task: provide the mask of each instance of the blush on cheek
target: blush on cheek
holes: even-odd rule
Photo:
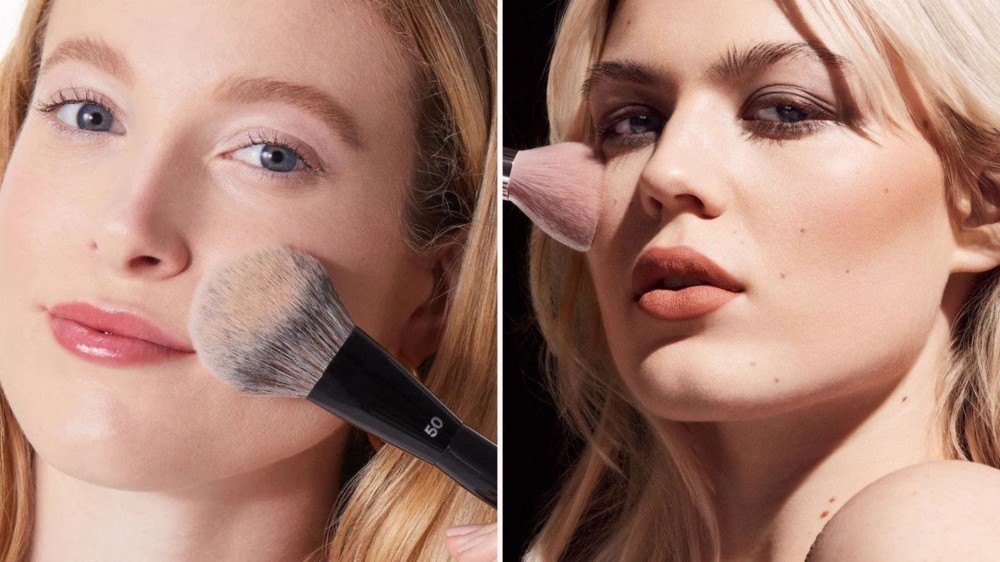
[[[922,252],[946,249],[949,237],[947,207],[940,159],[925,140],[886,134],[878,143],[860,138],[823,146],[823,159],[815,158],[816,147],[802,155],[790,154],[785,166],[775,166],[777,181],[790,190],[785,203],[772,205],[768,213],[772,216],[761,224],[784,224],[784,236],[794,237],[796,243],[808,251],[805,259],[820,257],[832,267],[831,273],[849,274],[853,266],[859,269],[875,260],[899,258],[899,251],[912,258]],[[795,263],[784,264],[787,273],[794,273]],[[798,166],[802,162],[809,162],[807,167]]]
[[[57,178],[30,171],[29,166],[21,166],[13,159],[0,196],[0,232],[9,243],[14,243],[23,251],[31,246],[48,247],[67,237],[67,233],[79,231],[78,223],[84,219],[84,206],[70,195],[83,191],[78,178]]]

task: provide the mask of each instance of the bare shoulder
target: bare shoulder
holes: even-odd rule
[[[848,501],[831,520],[817,540],[808,562],[828,562],[848,560],[860,562],[898,562],[915,560],[942,561],[1000,561],[1000,470],[983,465],[962,461],[936,461],[905,468],[888,475],[869,485]]]

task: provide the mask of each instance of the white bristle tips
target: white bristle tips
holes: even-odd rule
[[[190,323],[193,344],[202,362],[221,379],[243,391],[257,394],[287,396],[306,396],[354,326],[329,282],[326,271],[317,259],[305,253],[283,246],[256,248],[207,275],[196,292]]]

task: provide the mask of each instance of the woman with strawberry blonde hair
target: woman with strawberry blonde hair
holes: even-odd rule
[[[412,363],[425,384],[473,428],[495,436],[495,192],[494,131],[495,5],[491,0],[356,2],[226,2],[29,0],[19,35],[0,72],[0,505],[1,560],[441,560],[451,551],[460,560],[480,560],[495,548],[495,512],[432,467],[390,446],[371,445],[338,419],[303,401],[245,396],[214,378],[193,353],[186,328],[192,293],[201,277],[227,258],[259,244],[289,244],[320,258],[354,319],[392,353]]]

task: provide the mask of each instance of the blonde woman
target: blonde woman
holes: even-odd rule
[[[532,251],[532,284],[536,312],[554,363],[552,382],[562,410],[587,444],[531,551],[529,560],[805,560],[899,560],[1000,560],[1000,439],[1000,357],[997,346],[1000,293],[995,269],[1000,261],[1000,51],[992,38],[1000,23],[1000,7],[987,1],[901,0],[749,0],[745,1],[577,0],[568,4],[549,71],[549,106],[553,140],[589,141],[607,160],[599,230],[591,251],[579,255],[536,233]]]
[[[347,483],[352,432],[344,423],[301,401],[247,397],[216,380],[198,361],[185,330],[192,292],[202,276],[221,261],[257,244],[291,244],[320,258],[355,320],[395,354],[423,367],[417,375],[464,419],[486,435],[495,435],[495,277],[493,107],[495,8],[491,0],[454,2],[419,1],[249,2],[29,0],[19,36],[0,73],[0,199],[0,556],[1,560],[440,560],[447,557],[446,529],[456,524],[491,524],[496,513],[432,468],[389,446],[360,452],[364,467]],[[489,536],[491,528],[453,531],[456,554]]]

